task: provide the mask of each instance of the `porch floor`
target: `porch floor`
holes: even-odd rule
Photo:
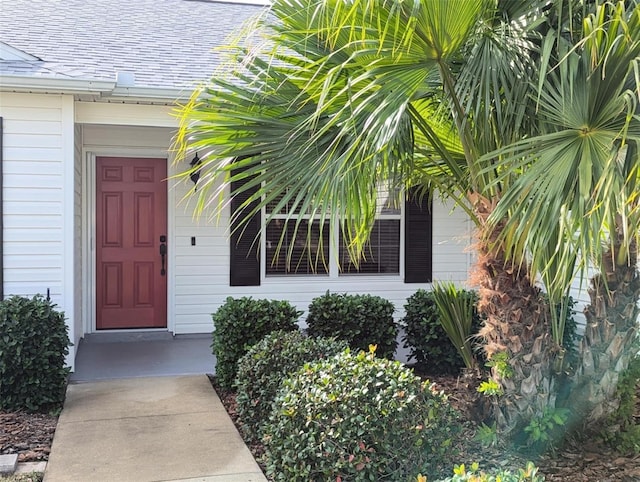
[[[166,332],[155,332],[147,333],[134,332],[130,333],[102,333],[85,336],[80,342],[76,357],[75,370],[71,375],[71,383],[101,380],[163,376],[172,376],[214,373],[216,360],[211,350],[211,334],[193,335],[172,335]]]

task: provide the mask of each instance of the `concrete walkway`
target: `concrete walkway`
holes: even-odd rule
[[[195,376],[138,378],[103,381],[69,385],[65,405],[59,420],[44,478],[45,482],[103,482],[199,481],[222,482],[265,482],[265,478],[226,412],[205,374]]]

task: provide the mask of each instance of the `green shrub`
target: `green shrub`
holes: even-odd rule
[[[378,296],[365,295],[332,294],[328,292],[325,295],[315,298],[310,305],[307,320],[309,335],[314,336],[334,337],[346,341],[353,350],[368,350],[369,345],[373,344],[377,345],[377,353],[381,356],[388,358],[393,358],[397,345],[397,338],[398,330],[393,318],[394,307],[392,303]]]
[[[567,296],[567,304],[568,308],[565,317],[563,339],[563,346],[569,356],[572,359],[576,357],[578,351],[576,345],[576,343],[579,337],[577,330],[578,325],[575,319],[575,308],[576,302],[574,298],[570,296]],[[559,306],[558,308],[558,314],[559,312]]]
[[[607,429],[603,433],[604,438],[620,453],[629,454],[635,454],[640,453],[640,424],[637,424],[635,416],[636,415],[637,391],[638,384],[640,383],[640,356],[635,356],[630,362],[626,370],[622,372],[618,382],[616,396],[620,401],[618,408],[611,416],[607,425]]]
[[[212,347],[213,353],[216,357],[216,373],[217,381],[222,388],[231,389],[236,376],[237,362],[248,350],[252,346],[258,342],[266,335],[276,330],[292,331],[297,329],[296,321],[302,313],[286,301],[260,299],[255,300],[250,297],[236,298],[228,297],[225,302],[213,315],[214,330]]]
[[[454,347],[459,354],[467,368],[473,368],[476,364],[472,348],[473,322],[476,309],[477,295],[473,292],[460,289],[450,282],[433,284],[433,294],[438,310],[440,322]]]
[[[65,358],[69,351],[70,342],[65,321],[64,314],[55,310],[55,305],[39,295],[31,299],[15,296],[0,302],[0,410],[48,411],[60,408],[64,400],[69,368],[65,367]]]
[[[250,349],[239,361],[236,380],[238,411],[245,435],[254,440],[258,440],[262,437],[263,428],[272,410],[272,404],[284,380],[295,372],[306,363],[334,356],[348,348],[346,342],[320,337],[316,338],[308,337],[297,331],[291,332],[277,331],[268,335]]]
[[[515,473],[508,470],[497,470],[489,472],[480,471],[477,463],[472,464],[468,471],[464,464],[454,468],[454,475],[439,482],[533,482],[544,482],[544,476],[538,474],[538,470],[533,463],[529,462],[525,469],[520,469]],[[419,477],[418,476],[417,481],[426,480]]]
[[[347,351],[333,358],[306,365],[285,382],[274,403],[274,408],[269,422],[264,428],[265,456],[268,475],[279,481],[304,481],[347,480],[351,482],[379,480],[413,480],[419,471],[434,473],[444,464],[450,467],[453,436],[459,429],[455,414],[443,395],[435,392],[428,382],[423,383],[408,369],[398,362],[375,357],[374,352],[354,354]]]
[[[443,328],[439,318],[439,312],[432,292],[421,289],[407,299],[407,303],[404,305],[405,315],[403,319],[404,327],[403,343],[405,348],[410,348],[410,358],[415,360],[419,368],[434,374],[443,374],[458,373],[464,366],[464,362]],[[475,335],[480,329],[482,322],[476,310],[474,312],[471,332]]]

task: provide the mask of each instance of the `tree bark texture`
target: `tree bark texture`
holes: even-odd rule
[[[586,322],[585,333],[579,345],[579,359],[577,368],[574,374],[571,399],[579,404],[572,407],[581,421],[592,427],[603,421],[619,407],[619,399],[615,396],[620,375],[628,366],[631,359],[636,355],[638,347],[637,337],[638,301],[640,297],[640,280],[637,265],[637,244],[633,243],[628,258],[621,264],[614,261],[620,247],[617,242],[613,249],[605,253],[602,265],[602,272],[592,278],[589,291],[590,303],[585,309]]]
[[[498,427],[503,433],[515,435],[514,429],[520,429],[536,416],[540,416],[546,408],[555,406],[556,394],[553,373],[553,362],[557,348],[551,336],[548,305],[542,296],[540,289],[532,284],[525,266],[518,267],[509,262],[501,249],[496,249],[500,227],[488,236],[481,237],[477,249],[478,257],[476,266],[471,278],[478,287],[479,297],[478,310],[485,316],[485,324],[480,333],[486,341],[486,353],[488,360],[497,353],[505,352],[512,372],[510,376],[502,376],[496,368],[492,368],[492,377],[503,388],[503,395],[496,397],[493,404],[493,414]]]

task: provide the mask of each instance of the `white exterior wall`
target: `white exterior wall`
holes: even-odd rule
[[[72,96],[4,93],[0,94],[0,114],[4,119],[4,160],[3,164],[4,184],[4,296],[19,295],[30,297],[39,293],[45,295],[50,288],[51,298],[66,315],[71,339],[76,339],[73,275],[74,251],[73,226],[73,181],[74,105]],[[75,347],[71,347],[68,359],[71,363],[75,356]]]
[[[229,297],[251,296],[258,298],[287,299],[305,312],[311,300],[329,290],[333,292],[368,293],[379,295],[394,302],[397,308],[396,317],[402,317],[402,307],[408,297],[419,288],[428,288],[430,284],[404,284],[400,276],[351,276],[335,277],[319,276],[263,277],[261,286],[229,287],[229,261],[228,212],[217,222],[203,218],[194,219],[190,202],[182,199],[193,184],[169,180],[169,257],[168,261],[169,301],[169,329],[177,334],[210,332],[213,327],[210,315]],[[461,209],[451,213],[450,207],[436,202],[434,208],[433,275],[435,280],[451,280],[463,283],[467,280],[471,256],[468,252],[470,237],[470,225]],[[99,155],[152,155],[159,150],[166,152],[171,144],[172,129],[162,128],[91,125],[83,126],[83,142],[85,153]],[[169,176],[176,174],[184,166],[172,167],[170,159]],[[196,237],[196,246],[191,246],[191,237]]]

